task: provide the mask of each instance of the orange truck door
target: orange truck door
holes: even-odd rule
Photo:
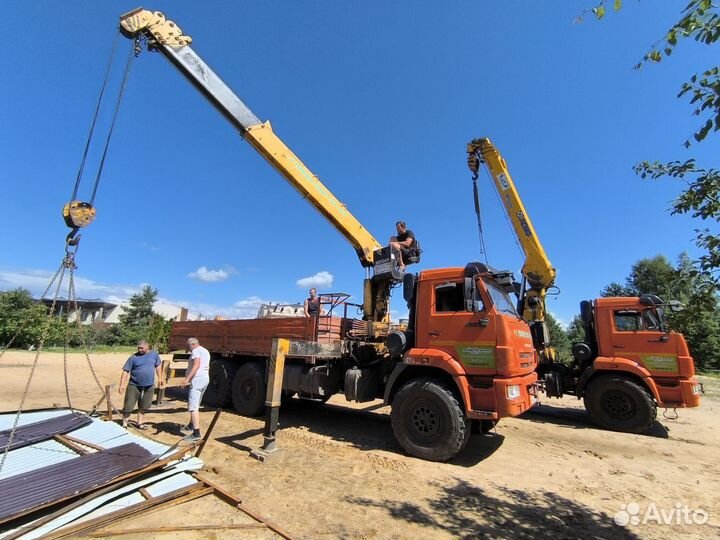
[[[419,336],[418,342],[423,341],[431,348],[442,350],[459,361],[469,375],[489,375],[496,373],[496,328],[495,313],[490,313],[484,308],[485,304],[480,300],[480,312],[466,311],[464,280],[439,280],[431,283],[431,298],[429,315],[422,325],[418,325],[418,332],[424,334]]]
[[[612,315],[613,327],[611,335],[613,355],[635,361],[646,368],[653,377],[679,376],[678,357],[675,340],[669,339],[667,334],[660,329],[657,317],[652,310],[615,308]]]

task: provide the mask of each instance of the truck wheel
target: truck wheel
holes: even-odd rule
[[[235,367],[232,363],[225,360],[214,360],[210,363],[209,372],[210,383],[203,397],[203,404],[212,407],[222,407],[230,404],[232,392],[232,383],[235,372]]]
[[[584,399],[585,408],[595,422],[606,429],[632,433],[643,433],[648,431],[655,421],[657,409],[656,404],[651,395],[638,383],[626,377],[615,375],[603,375],[592,380],[585,392]]]
[[[240,414],[244,416],[259,416],[264,412],[266,391],[264,372],[263,368],[260,364],[253,362],[249,362],[242,365],[237,371],[234,377],[232,385],[232,398],[233,408]]]
[[[466,417],[462,407],[450,389],[441,382],[430,378],[412,380],[401,387],[394,399],[391,412],[391,423],[396,438],[401,445],[410,455],[432,461],[448,461],[464,448],[470,438],[470,422]]]

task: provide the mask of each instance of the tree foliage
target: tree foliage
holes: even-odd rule
[[[13,290],[0,292],[0,343],[4,347],[11,345],[17,348],[28,348],[37,346],[44,335],[46,345],[54,345],[61,344],[64,340],[65,321],[56,317],[49,317],[46,306],[35,301],[28,289],[18,288]]]
[[[710,274],[717,289],[720,290],[720,171],[712,168],[698,166],[694,158],[663,163],[656,161],[641,161],[634,166],[634,171],[644,179],[674,178],[684,182],[685,186],[671,208],[671,214],[689,214],[703,222],[703,226],[695,230],[695,243],[704,252],[695,263],[699,271]],[[646,63],[659,63],[665,57],[670,56],[682,40],[692,39],[701,44],[714,45],[720,38],[720,12],[712,0],[691,0],[682,12],[679,20],[667,30],[663,37],[652,45],[635,67],[639,69]],[[688,149],[692,144],[701,142],[720,129],[720,66],[712,66],[693,75],[681,85],[677,97],[688,99],[693,109],[692,114],[701,120],[693,134],[685,139],[684,146]],[[601,0],[595,7],[582,13],[578,19],[590,10],[600,20],[606,15],[607,0]],[[622,0],[614,0],[613,6],[616,11],[622,7]]]
[[[166,352],[173,321],[155,313],[152,309],[159,291],[147,286],[129,300],[129,306],[121,316],[119,324],[109,325],[87,325],[73,319],[68,323],[67,313],[59,317],[57,310],[51,317],[47,306],[33,299],[30,291],[20,288],[9,291],[0,291],[0,347],[30,348],[39,346],[41,339],[45,336],[44,346],[54,346],[87,347],[91,349],[97,345],[134,345],[142,339],[147,340],[151,346],[161,352]]]
[[[554,347],[561,361],[568,359],[570,356],[571,344],[565,331],[554,316],[549,311],[546,315],[546,322],[548,327],[550,338],[550,343],[552,347]]]

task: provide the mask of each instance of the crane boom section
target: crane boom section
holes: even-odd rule
[[[525,255],[522,273],[532,288],[539,288],[546,289],[554,284],[556,276],[556,269],[552,266],[538,237],[509,172],[506,162],[488,138],[474,139],[468,146],[469,161],[473,155],[486,164],[517,238]]]
[[[364,267],[374,266],[374,252],[383,247],[372,235],[304,164],[273,131],[270,122],[262,122],[202,59],[190,48],[191,38],[183,34],[179,27],[167,19],[159,12],[153,12],[139,8],[121,17],[120,30],[127,37],[135,39],[142,37],[147,38],[149,49],[160,51],[215,107],[268,162],[352,245]]]

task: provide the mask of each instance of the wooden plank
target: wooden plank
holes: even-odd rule
[[[75,537],[82,532],[98,529],[116,521],[150,509],[168,508],[212,493],[213,488],[199,484],[195,484],[168,493],[130,506],[68,527],[63,528],[43,537],[46,540],[55,540],[68,537]]]
[[[217,422],[222,411],[222,409],[218,408],[215,413],[207,430],[195,453],[195,457],[199,457],[209,438]]]
[[[267,529],[266,525],[262,523],[247,523],[245,524],[215,524],[182,526],[154,527],[120,530],[102,530],[86,534],[87,537],[94,538],[103,538],[123,535],[171,532],[197,531],[212,530],[229,530],[252,529]]]
[[[268,528],[274,532],[287,540],[293,540],[291,536],[286,532],[278,526],[266,519],[243,506],[242,502],[236,507],[240,510],[257,521],[265,524]]]
[[[98,445],[85,441],[79,439],[68,434],[62,436],[69,441],[78,444],[91,448],[97,451],[102,451],[106,449]]]
[[[152,498],[152,495],[148,492],[146,488],[142,487],[138,490],[140,494],[144,499],[148,500]]]
[[[236,506],[242,503],[241,499],[230,492],[221,486],[208,479],[207,477],[199,473],[191,473],[192,476],[204,484],[214,488],[214,494],[218,497],[225,500],[225,501],[234,506]]]
[[[81,446],[69,439],[63,435],[56,435],[52,438],[64,446],[68,448],[81,455],[85,455],[89,453],[87,449]]]

